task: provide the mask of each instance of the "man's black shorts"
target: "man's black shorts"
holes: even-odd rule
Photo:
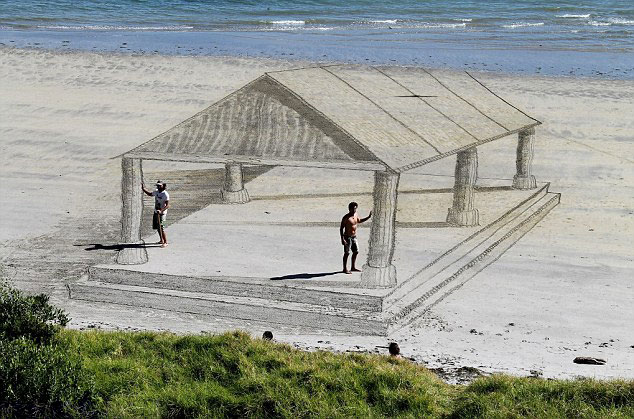
[[[152,227],[154,230],[158,230],[161,228],[165,229],[165,214],[159,214],[155,212],[153,215]]]
[[[351,249],[353,253],[359,253],[357,237],[355,236],[344,236],[345,240],[346,240],[347,244],[344,245],[344,253],[349,253]]]

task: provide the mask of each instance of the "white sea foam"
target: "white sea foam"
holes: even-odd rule
[[[357,23],[362,24],[383,24],[396,25],[395,27],[399,28],[414,29],[423,29],[446,28],[459,28],[466,27],[466,22],[472,19],[454,19],[461,23],[443,23],[421,22],[406,22],[401,20],[395,19],[385,19],[383,20],[377,20],[361,21]]]
[[[305,25],[305,21],[303,20],[280,20],[278,21],[271,21],[270,23],[275,25],[290,26],[300,26]]]
[[[411,27],[418,28],[427,28],[431,29],[438,28],[457,28],[466,27],[466,23],[462,22],[464,23],[425,23],[418,25],[414,25]]]
[[[587,22],[589,23],[588,24],[592,26],[610,26],[613,24],[609,22],[599,21],[595,21],[591,20]]]
[[[453,19],[461,22],[471,22],[474,20],[471,18],[462,18],[460,19]]]
[[[582,14],[584,15],[578,14],[566,14],[562,15],[558,15],[555,17],[564,18],[588,18],[592,15],[588,14]]]
[[[369,23],[379,23],[395,24],[398,22],[397,19],[386,19],[384,20],[370,20]]]
[[[511,29],[523,27],[532,27],[543,26],[544,22],[533,23],[523,22],[517,22],[510,24],[506,25],[502,25],[502,27]]]
[[[610,18],[607,20],[611,23],[621,25],[634,25],[634,20],[630,20],[619,18]]]
[[[194,26],[124,26],[102,25],[41,25],[36,27],[40,29],[59,30],[83,30],[106,31],[181,31],[194,29]]]

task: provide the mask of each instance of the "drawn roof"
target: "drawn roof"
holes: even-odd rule
[[[336,167],[367,170],[390,170],[402,172],[536,125],[540,123],[495,94],[468,73],[397,68],[336,65],[266,73],[252,82],[171,129],[125,154],[146,159],[216,162],[238,162],[260,164]]]

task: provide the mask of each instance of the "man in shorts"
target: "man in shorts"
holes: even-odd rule
[[[356,268],[356,260],[358,253],[358,243],[356,235],[357,225],[366,221],[372,216],[372,211],[370,211],[368,216],[360,219],[357,214],[358,203],[354,202],[350,202],[348,206],[349,212],[343,216],[340,227],[341,242],[344,247],[343,264],[343,273],[350,274],[354,271],[359,272],[360,270]],[[351,270],[347,270],[347,262],[350,251],[352,251],[351,266]]]
[[[156,190],[152,191],[146,189],[143,182],[141,186],[144,193],[149,196],[154,196],[155,200],[155,205],[153,217],[153,229],[158,231],[161,247],[167,247],[168,245],[165,230],[165,222],[167,210],[169,207],[169,195],[166,190],[167,184],[157,180],[156,186]]]

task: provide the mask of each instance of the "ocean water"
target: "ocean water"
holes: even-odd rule
[[[7,46],[112,51],[127,53],[155,53],[189,55],[227,55],[295,58],[319,61],[343,61],[470,68],[529,73],[634,78],[634,0],[346,0],[256,1],[236,0],[0,0],[0,43]]]

